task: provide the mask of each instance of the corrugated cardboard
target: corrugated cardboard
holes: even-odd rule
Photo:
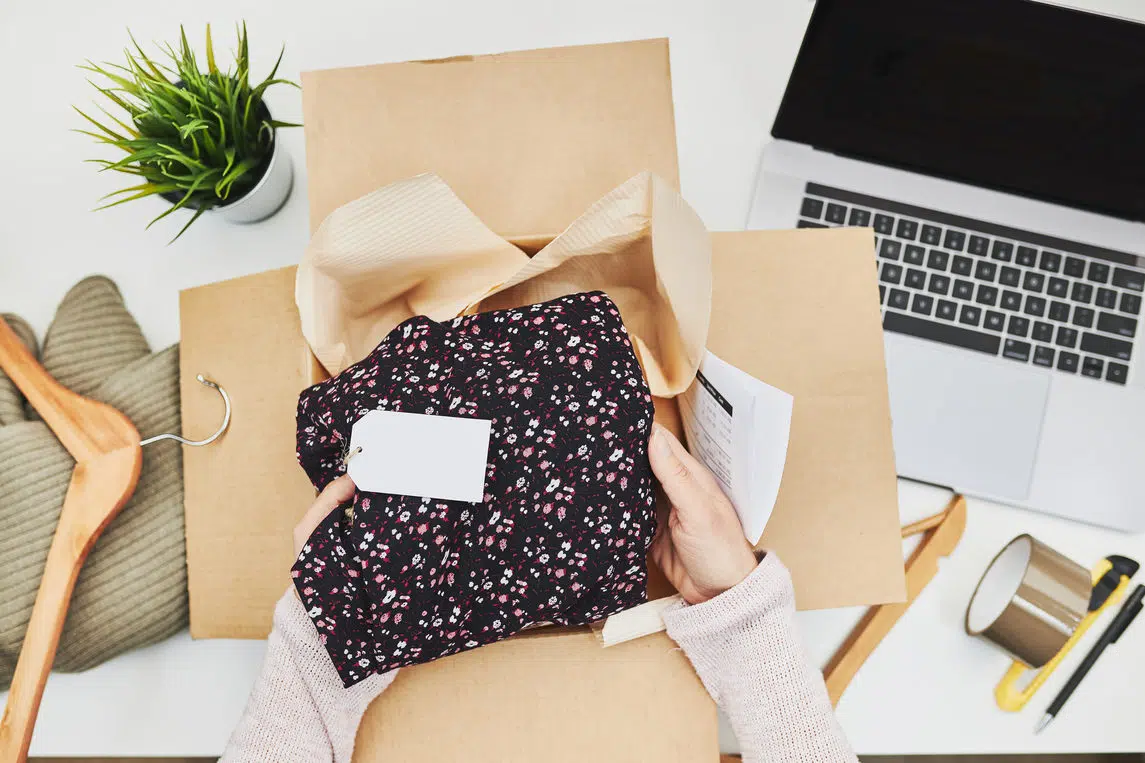
[[[666,41],[652,41],[303,74],[312,228],[339,205],[389,182],[425,171],[437,172],[495,232],[531,252],[548,241],[597,198],[639,171],[650,170],[678,185]],[[718,234],[714,239],[714,306],[710,347],[724,358],[797,395],[792,442],[780,503],[765,537],[792,566],[800,607],[866,604],[902,599],[903,583],[881,342],[870,233],[819,232]],[[584,630],[542,630],[404,671],[368,712],[360,732],[356,759],[440,761],[613,760],[713,761],[716,757],[715,709],[686,660],[662,634],[604,651]],[[235,402],[231,430],[210,448],[184,450],[191,627],[195,637],[262,637],[268,632],[274,602],[286,588],[292,557],[290,531],[314,494],[294,458],[294,410],[299,390],[322,376],[303,339],[293,300],[293,267],[185,291],[181,300],[183,421],[191,432],[216,423],[219,402],[190,379],[203,372],[225,386]],[[666,581],[652,570],[651,595],[663,595]],[[671,402],[658,401],[658,410],[673,417]]]
[[[791,568],[800,608],[879,603],[904,599],[894,470],[871,233],[867,230],[717,233],[713,235],[713,319],[709,347],[722,357],[796,395],[791,442],[780,498],[760,545],[777,551]],[[358,760],[578,761],[592,752],[595,760],[711,761],[715,754],[714,709],[692,669],[662,633],[603,651],[585,628],[533,633],[406,670],[369,711],[359,733]],[[293,412],[298,390],[321,373],[306,347],[292,302],[293,267],[190,290],[182,294],[183,377],[206,372],[231,391],[236,409],[231,429],[214,447],[184,450],[189,580],[194,636],[258,637],[267,633],[274,601],[286,587],[292,557],[289,532],[313,495],[293,457]],[[193,430],[217,420],[218,402],[194,385],[184,385],[183,418]],[[653,570],[650,595],[665,595],[665,581]],[[658,400],[658,412],[675,413]]]
[[[550,240],[600,196],[641,171],[650,170],[676,188],[679,184],[667,39],[550,49],[308,72],[302,74],[311,230],[315,229],[333,209],[392,182],[426,172],[438,174],[490,229],[503,237],[520,241],[535,237]]]
[[[713,312],[707,348],[729,363],[795,396],[785,472],[776,504],[758,547],[776,550],[792,573],[800,610],[905,600],[897,494],[879,305],[873,255],[873,235],[868,228],[821,231],[756,231],[713,234]]]

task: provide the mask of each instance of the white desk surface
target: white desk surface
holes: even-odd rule
[[[231,23],[245,17],[250,28],[255,75],[269,67],[282,42],[287,43],[282,75],[294,78],[300,70],[471,53],[669,36],[683,193],[713,230],[741,228],[746,218],[758,161],[813,4],[808,0],[522,0],[518,1],[362,0],[347,2],[201,0],[193,5],[136,0],[83,3],[71,0],[0,4],[0,69],[6,73],[0,124],[0,310],[22,314],[42,332],[66,289],[84,275],[101,271],[116,280],[155,348],[178,340],[178,289],[297,262],[308,237],[302,131],[281,133],[297,169],[294,194],[276,218],[243,228],[204,217],[176,245],[165,245],[177,228],[173,221],[144,233],[143,226],[163,205],[154,200],[93,214],[96,198],[118,186],[80,161],[99,153],[86,137],[67,131],[82,124],[69,106],[92,101],[79,61],[118,59],[129,25],[140,41],[173,39],[180,21],[197,40],[206,21],[214,22],[216,41],[228,43]],[[1076,653],[1025,712],[1010,716],[995,709],[990,691],[1007,660],[989,645],[963,635],[961,620],[972,587],[994,553],[1013,536],[1028,531],[1083,563],[1116,552],[1145,559],[1145,536],[1131,537],[972,500],[966,533],[956,553],[860,672],[839,706],[839,718],[860,754],[1018,753],[1145,750],[1145,626],[1136,627],[1101,660],[1053,727],[1037,738],[1031,726],[1081,655]],[[217,755],[238,718],[262,658],[263,642],[191,641],[186,633],[79,675],[53,675],[48,684],[32,749],[34,755],[171,756]],[[848,610],[800,615],[812,657],[822,664],[860,614]],[[946,502],[944,492],[903,482],[900,488],[903,521],[935,512]],[[1145,20],[1140,0],[1071,0],[1088,8]],[[278,87],[269,102],[280,119],[300,119],[299,92]]]

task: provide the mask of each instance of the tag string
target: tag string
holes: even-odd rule
[[[363,447],[359,445],[355,448],[346,454],[342,459],[343,465],[347,465],[351,458],[363,451]]]

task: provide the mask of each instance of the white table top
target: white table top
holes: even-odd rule
[[[155,200],[92,214],[96,198],[118,186],[80,161],[100,154],[87,138],[66,131],[81,124],[69,104],[88,104],[92,95],[76,63],[118,59],[128,24],[139,40],[171,40],[181,21],[197,40],[206,21],[214,21],[216,43],[230,43],[229,26],[243,16],[250,27],[255,76],[269,68],[281,42],[287,43],[282,75],[293,78],[304,69],[662,36],[669,36],[683,193],[713,230],[741,228],[746,217],[760,154],[813,5],[807,0],[578,0],[487,0],[483,2],[368,0],[319,4],[290,0],[268,3],[204,0],[192,5],[135,0],[89,3],[41,0],[0,5],[0,69],[6,72],[0,148],[0,311],[20,313],[42,332],[66,289],[84,275],[101,271],[116,280],[155,348],[178,340],[178,289],[297,262],[308,236],[303,137],[298,129],[281,133],[297,169],[295,191],[284,210],[267,222],[243,228],[204,217],[175,245],[165,246],[177,229],[174,222],[143,232],[145,222],[164,208]],[[957,551],[864,667],[839,705],[839,716],[856,749],[863,754],[1137,751],[1145,749],[1141,710],[1145,683],[1145,628],[1134,629],[1099,663],[1055,724],[1038,738],[1031,727],[1080,655],[1076,653],[1025,712],[1011,716],[994,708],[991,689],[1008,662],[1000,652],[963,634],[961,620],[971,589],[993,554],[1013,536],[1027,531],[1083,563],[1117,552],[1145,560],[1145,536],[1127,536],[972,500],[966,533]],[[84,674],[51,676],[32,747],[33,755],[217,756],[240,713],[261,661],[263,642],[191,641],[185,633],[162,644],[128,654]],[[813,659],[823,663],[861,613],[845,610],[800,615]],[[903,521],[934,513],[946,502],[944,492],[903,482],[900,487]],[[1140,0],[1071,0],[1071,4],[1145,20]],[[268,99],[278,119],[298,120],[301,108],[298,92],[280,87]]]

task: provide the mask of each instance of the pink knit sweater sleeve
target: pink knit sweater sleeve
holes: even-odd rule
[[[302,761],[317,763],[350,763],[358,725],[370,702],[392,682],[396,671],[370,677],[348,689],[344,688],[298,597],[289,589],[277,604],[262,671],[251,694],[246,708],[224,751],[221,761],[238,763],[270,761]]]
[[[836,719],[820,672],[810,664],[798,636],[795,621],[794,591],[788,571],[774,554],[768,554],[744,581],[715,598],[695,606],[681,605],[664,615],[668,634],[683,648],[709,693],[728,716],[746,763],[778,762],[851,763],[857,760]]]

